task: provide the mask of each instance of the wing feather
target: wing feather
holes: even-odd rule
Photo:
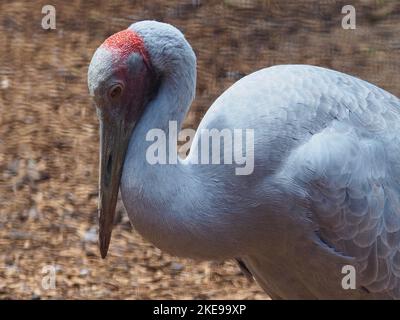
[[[400,161],[389,151],[396,150],[400,156],[400,144],[398,139],[393,138],[395,133],[400,133],[398,129],[400,121],[393,125],[386,137],[381,130],[388,130],[386,118],[378,115],[361,116],[353,112],[349,116],[350,121],[332,121],[330,125],[312,136],[309,140],[294,151],[288,161],[289,170],[305,187],[309,195],[311,213],[321,238],[332,247],[345,254],[356,258],[359,277],[359,285],[374,293],[384,293],[395,298],[400,298],[400,175]],[[369,105],[380,98],[376,95],[370,95]],[[388,114],[382,106],[380,112]],[[380,133],[374,136],[371,132]],[[396,114],[398,121],[400,116]]]

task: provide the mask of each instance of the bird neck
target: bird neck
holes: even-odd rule
[[[163,76],[157,95],[147,106],[131,137],[125,161],[121,182],[121,192],[123,201],[128,214],[136,229],[140,234],[160,248],[175,255],[188,257],[209,259],[223,256],[220,249],[216,248],[220,234],[218,230],[211,230],[215,224],[207,213],[209,210],[211,189],[203,184],[203,179],[195,167],[182,161],[178,156],[172,145],[177,145],[176,133],[171,132],[171,120],[176,126],[178,132],[194,97],[196,76],[196,64],[191,54],[173,67],[170,72]],[[163,152],[167,153],[166,163],[154,162],[152,157]],[[159,149],[155,153],[150,150],[159,142]],[[171,157],[178,161],[171,161]]]

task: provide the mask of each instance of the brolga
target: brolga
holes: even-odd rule
[[[119,189],[130,220],[140,234],[161,249],[174,255],[203,260],[237,259],[272,299],[400,299],[400,100],[393,95],[361,79],[325,68],[306,65],[279,65],[260,70],[241,79],[229,88],[213,103],[199,125],[187,157],[178,157],[176,163],[152,163],[146,155],[154,142],[148,135],[154,128],[170,135],[172,120],[180,128],[194,98],[196,85],[196,56],[181,32],[171,25],[154,21],[141,21],[109,37],[96,51],[91,61],[88,73],[89,90],[95,101],[100,122],[100,171],[99,240],[102,258],[106,257],[112,232],[114,213]],[[222,160],[229,155],[220,152],[220,165],[198,162],[203,129],[228,130],[253,129],[253,145],[254,168],[250,174],[236,174],[237,163]],[[221,150],[227,142],[221,138]]]

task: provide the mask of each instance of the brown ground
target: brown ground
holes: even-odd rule
[[[226,0],[222,2],[202,1],[113,1],[51,1],[57,10],[57,30],[47,31],[41,29],[41,9],[48,1],[0,1],[0,298],[88,298],[135,299],[158,298],[200,298],[267,299],[255,283],[248,282],[232,261],[197,263],[163,254],[144,240],[133,231],[122,209],[107,260],[100,259],[96,243],[97,223],[96,219],[98,152],[98,132],[95,111],[87,93],[86,80],[87,66],[96,47],[108,36],[135,21],[150,18],[172,23],[183,31],[198,55],[198,80],[197,98],[187,121],[187,126],[195,126],[214,99],[240,77],[265,66],[284,63],[303,63],[325,66],[359,76],[384,88],[399,96],[400,4],[397,0],[351,1],[357,10],[357,30],[341,29],[341,7],[350,1],[282,1]],[[46,291],[41,287],[42,269],[45,265],[56,265],[56,289]]]

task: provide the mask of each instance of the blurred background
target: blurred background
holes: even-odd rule
[[[186,36],[198,56],[198,74],[197,97],[184,126],[195,128],[210,105],[225,89],[242,77],[261,68],[277,64],[299,63],[323,66],[358,76],[400,96],[400,0],[321,1],[301,0],[236,0],[214,1],[193,0],[179,1],[95,1],[89,0],[51,1],[56,10],[56,30],[44,30],[41,26],[43,7],[48,1],[12,1],[0,0],[0,299],[61,299],[145,299],[172,298],[195,299],[269,299],[255,283],[247,280],[233,261],[197,262],[176,258],[163,253],[138,236],[130,225],[121,203],[118,207],[118,215],[107,260],[100,259],[97,241],[98,124],[94,107],[88,95],[86,81],[88,64],[94,51],[107,37],[139,20],[154,19],[176,25]],[[356,30],[344,30],[341,26],[343,5],[352,4],[356,10]],[[41,286],[46,266],[51,266],[56,271],[56,288],[46,290]]]

